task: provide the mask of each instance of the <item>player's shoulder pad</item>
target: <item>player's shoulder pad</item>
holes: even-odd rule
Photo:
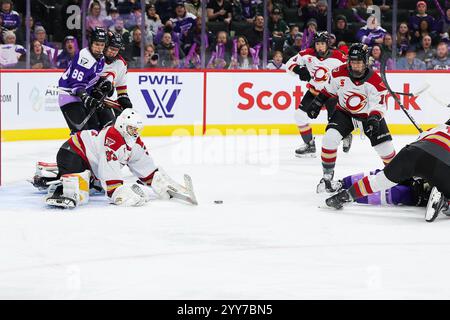
[[[339,66],[332,70],[332,76],[333,78],[340,77],[344,77],[349,76],[348,64],[343,64]]]
[[[315,56],[315,50],[312,48],[309,48],[305,49],[299,52],[300,57],[301,56],[305,56],[308,55]]]
[[[120,60],[126,68],[127,67],[128,67],[127,63],[123,57],[119,54],[117,55],[118,59],[115,61],[119,61]]]
[[[125,145],[126,147],[126,143],[124,139],[117,129],[112,126],[107,129],[107,132],[105,136],[104,146],[116,151],[121,147]]]
[[[77,64],[82,67],[87,69],[91,69],[97,61],[92,55],[89,50],[88,48],[84,48],[79,52],[78,57]]]
[[[387,90],[387,89],[379,74],[376,72],[372,72],[372,75],[365,81],[369,83],[376,88],[379,92]]]
[[[332,50],[331,56],[330,57],[337,59],[345,63],[347,61],[347,57],[342,52],[338,50]]]

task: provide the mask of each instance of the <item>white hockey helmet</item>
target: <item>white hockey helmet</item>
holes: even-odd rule
[[[144,124],[143,123],[143,119],[134,109],[130,108],[126,108],[117,118],[114,126],[124,138],[127,142],[129,139],[136,140],[140,135],[140,133],[143,128]]]

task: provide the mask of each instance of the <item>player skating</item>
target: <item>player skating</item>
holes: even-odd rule
[[[426,212],[426,220],[430,222],[434,220],[440,213],[448,212],[450,195],[450,118],[445,124],[424,132],[420,135],[418,140],[404,147],[398,154],[383,170],[374,175],[364,177],[356,182],[347,190],[343,190],[334,195],[326,200],[326,204],[331,207],[338,209],[342,208],[345,203],[355,201],[361,198],[372,194],[381,190],[390,188],[413,177],[420,177],[426,180],[430,185],[434,187],[431,193]]]
[[[113,90],[112,83],[108,81],[103,81],[99,84],[97,84],[105,63],[103,53],[107,39],[106,31],[102,28],[97,27],[92,32],[89,42],[89,47],[81,50],[74,58],[67,69],[60,78],[58,86],[61,92],[59,96],[59,105],[64,116],[72,133],[82,130],[89,129],[99,129],[104,125],[111,121],[111,115],[110,110],[102,108],[102,102],[93,96],[93,90],[95,85],[101,92],[106,92],[110,93]],[[91,114],[92,109],[96,110]]]
[[[323,177],[317,187],[317,192],[335,192],[339,187],[339,183],[333,180],[338,147],[341,140],[358,127],[364,131],[365,135],[369,138],[372,145],[385,164],[389,163],[395,155],[394,148],[391,135],[387,127],[384,117],[386,94],[386,88],[379,75],[368,67],[368,50],[366,45],[360,44],[353,44],[349,51],[348,62],[333,70],[330,78],[320,93],[312,102],[309,108],[309,115],[313,118],[317,117],[323,104],[331,98],[338,98],[336,109],[328,123],[322,145],[322,157]]]
[[[300,80],[308,82],[307,86],[308,90],[303,97],[302,100],[295,113],[295,120],[304,144],[294,152],[297,157],[315,157],[316,148],[309,117],[310,119],[309,107],[314,98],[317,96],[327,82],[332,70],[346,62],[346,58],[340,51],[330,49],[329,44],[329,35],[327,31],[315,33],[313,40],[313,47],[301,51],[296,55],[290,58],[286,65],[288,72],[299,76]],[[329,99],[324,103],[327,109],[329,120],[335,109],[337,99]],[[350,133],[343,142],[344,151],[347,153],[350,147],[352,137]]]
[[[79,131],[63,144],[59,150],[57,156],[58,175],[56,180],[52,182],[45,200],[48,205],[70,208],[87,203],[89,199],[89,186],[91,175],[100,181],[108,197],[113,204],[127,206],[142,206],[151,199],[150,186],[160,198],[167,199],[173,197],[182,199],[196,204],[189,176],[185,176],[187,186],[182,186],[174,181],[162,170],[155,165],[139,135],[143,125],[142,117],[133,109],[127,108],[119,115],[114,125],[106,127],[99,132],[92,130]],[[144,185],[133,183],[128,185],[124,180],[121,170],[126,164],[130,170]]]

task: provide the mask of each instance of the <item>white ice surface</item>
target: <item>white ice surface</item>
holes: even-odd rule
[[[0,190],[0,299],[240,299],[356,299],[450,298],[450,273],[445,271],[450,261],[449,220],[440,217],[432,224],[424,222],[424,208],[350,205],[339,211],[318,208],[324,199],[313,192],[321,176],[320,157],[313,159],[299,159],[292,156],[300,137],[288,136],[244,137],[146,138],[145,142],[154,158],[174,178],[180,181],[184,172],[192,176],[199,206],[195,207],[178,202],[156,200],[141,208],[121,208],[111,205],[101,196],[94,196],[90,204],[70,211],[46,208],[42,201],[43,194],[37,192],[24,180],[32,176],[36,160],[53,161],[62,141],[2,143],[2,186]],[[338,152],[336,177],[380,168],[381,162],[367,140],[355,138],[351,153]],[[415,137],[393,137],[397,150]],[[214,204],[214,200],[223,200],[224,204]],[[317,146],[320,151],[321,144],[318,136]]]

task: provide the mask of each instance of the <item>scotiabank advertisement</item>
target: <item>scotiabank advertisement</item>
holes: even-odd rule
[[[300,82],[297,77],[284,73],[227,73],[216,72],[207,74],[207,102],[206,125],[223,124],[294,124],[294,112],[306,91],[305,82]],[[417,122],[423,124],[440,124],[450,116],[450,109],[446,107],[450,102],[450,92],[448,85],[450,78],[450,73],[390,73],[386,76],[393,91],[401,93],[398,96],[404,106]],[[409,120],[389,94],[386,98],[387,104],[386,120],[389,124],[410,124]],[[320,116],[311,123],[326,124],[326,112],[322,112]]]

